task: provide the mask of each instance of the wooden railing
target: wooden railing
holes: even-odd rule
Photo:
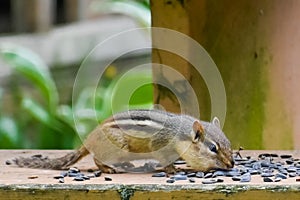
[[[202,184],[203,178],[194,177],[196,183],[192,183],[187,180],[177,181],[174,183],[166,183],[167,177],[152,177],[152,173],[133,173],[111,174],[103,174],[99,177],[91,178],[85,181],[74,181],[72,177],[68,177],[64,178],[64,183],[60,183],[58,179],[53,178],[63,172],[58,170],[33,169],[19,168],[12,164],[8,165],[13,158],[21,156],[29,156],[38,154],[51,157],[58,157],[70,151],[54,150],[0,150],[0,199],[14,200],[41,199],[120,199],[212,199],[231,199],[235,200],[240,199],[273,199],[300,199],[300,182],[295,181],[299,178],[299,176],[271,183],[264,182],[260,175],[253,175],[251,182],[246,183],[234,182],[231,177],[220,177],[224,182],[212,184]],[[243,157],[250,156],[253,158],[262,153],[275,153],[279,155],[286,154],[293,155],[294,159],[300,158],[300,151],[246,151],[241,153]],[[90,155],[74,165],[85,174],[91,174],[90,169],[97,170]],[[104,180],[108,175],[112,180],[110,181]]]

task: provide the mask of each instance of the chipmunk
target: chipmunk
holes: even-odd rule
[[[234,164],[230,142],[221,130],[219,121],[216,117],[210,122],[201,121],[188,115],[176,114],[158,110],[131,110],[118,113],[107,119],[93,130],[88,136],[80,148],[62,157],[54,159],[25,158],[21,157],[14,160],[17,165],[21,167],[52,169],[66,169],[91,152],[95,163],[100,170],[105,173],[114,173],[119,172],[113,167],[113,163],[137,159],[143,159],[150,158],[158,160],[165,168],[167,172],[174,172],[173,162],[179,158],[183,159],[193,170],[207,171],[215,169],[228,169],[232,168]]]

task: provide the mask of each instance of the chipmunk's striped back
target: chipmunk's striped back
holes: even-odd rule
[[[91,152],[94,159],[95,163],[103,172],[112,173],[116,172],[112,164],[120,162],[128,162],[132,160],[152,158],[157,160],[164,166],[170,165],[181,156],[193,169],[206,171],[216,168],[228,169],[233,166],[232,152],[230,147],[230,143],[220,128],[218,119],[216,118],[210,122],[204,122],[187,115],[179,115],[158,110],[131,110],[120,113],[114,115],[102,123],[91,132],[80,149],[63,157],[57,159],[47,160],[47,165],[41,160],[32,165],[28,164],[30,160],[21,158],[16,159],[16,163],[20,166],[39,168],[52,167],[57,169],[66,167],[75,163],[84,156]]]

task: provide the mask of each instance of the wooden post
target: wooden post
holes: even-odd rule
[[[19,32],[30,32],[34,31],[41,32],[47,31],[51,28],[53,21],[53,17],[54,1],[52,0],[29,0],[25,1],[19,0],[12,0],[12,15],[13,27],[14,31]]]
[[[65,0],[66,6],[65,11],[66,17],[66,21],[69,22],[80,21],[86,19],[88,15],[88,8],[90,1],[88,0]]]
[[[181,1],[151,1],[152,22],[152,26],[157,27],[161,27],[171,29],[185,34],[190,36],[190,30],[189,14],[186,9],[182,6]],[[172,52],[168,52],[160,49],[153,49],[152,60],[153,58],[154,63],[160,63],[169,66],[175,70],[183,75],[186,80],[191,80],[191,69],[190,63]],[[158,84],[155,84],[154,97],[154,102],[163,106],[166,110],[177,113],[181,111],[179,103],[174,93],[169,90],[170,88],[163,87]],[[172,74],[167,74],[169,73],[163,71],[158,68],[154,68],[153,73],[154,77],[163,77],[169,81],[174,87],[174,82],[179,82],[183,80],[173,80]],[[201,112],[201,116],[209,116],[204,114],[209,110],[206,108],[207,102],[203,100],[207,98],[202,98],[203,101],[200,102]],[[204,96],[208,95],[207,90],[202,90],[196,95],[200,95]],[[153,42],[158,39],[153,33]],[[203,82],[202,78],[197,75],[197,79],[202,82]]]
[[[281,1],[255,0],[251,1],[243,0],[220,0],[216,1],[210,0],[168,0],[164,1],[151,0],[152,26],[168,28],[179,31],[193,38],[207,50],[218,67],[224,82],[227,98],[227,112],[224,130],[235,148],[242,146],[248,149],[285,149],[300,148],[300,109],[299,103],[300,65],[299,55],[300,49],[300,2],[296,0]],[[205,85],[200,76],[187,62],[169,53],[153,49],[153,62],[167,65],[181,72],[190,82],[197,94],[201,113],[201,119],[210,120],[210,96]],[[155,86],[155,102],[172,111],[179,111],[179,105],[171,99],[161,87]],[[154,69],[154,77],[160,76],[161,71]],[[153,41],[158,40],[153,35]]]

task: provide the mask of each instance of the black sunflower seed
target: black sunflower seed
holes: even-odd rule
[[[85,180],[82,176],[78,176],[76,177],[72,180],[79,181],[84,181]]]
[[[224,180],[219,178],[218,177],[217,182],[222,183],[220,182],[224,182]]]
[[[287,176],[286,175],[281,173],[277,173],[275,176],[275,180],[276,178],[287,179]]]
[[[65,177],[62,175],[58,175],[53,177],[55,179],[60,179]]]
[[[273,177],[275,175],[271,173],[263,173],[262,172],[261,177]]]
[[[217,180],[215,179],[210,179],[206,180],[204,180],[203,179],[202,184],[212,184],[217,183]]]
[[[204,173],[202,172],[197,172],[196,175],[197,178],[204,178]]]
[[[185,176],[190,177],[196,177],[196,173],[192,172],[194,173],[189,173]]]
[[[156,173],[151,176],[153,177],[166,177],[166,173],[164,172],[158,172],[160,173]]]
[[[181,165],[186,164],[186,161],[182,160],[178,160],[174,162],[174,165]]]
[[[250,182],[251,180],[251,174],[249,173],[245,173],[247,174],[243,174],[241,177],[240,182]]]
[[[187,176],[185,175],[177,174],[171,177],[171,179],[173,179],[177,181],[178,180],[187,180]]]
[[[272,179],[268,177],[264,177],[263,180],[265,182],[273,182],[273,180]]]
[[[236,176],[232,177],[232,180],[235,181],[240,181],[241,179],[241,177],[239,176]]]
[[[289,173],[289,177],[296,177],[298,175],[295,173]]]
[[[96,171],[95,170],[94,174],[96,177],[100,177],[102,173],[102,171],[100,170]]]
[[[112,181],[112,178],[108,176],[105,176],[104,179],[106,181]]]
[[[193,178],[189,178],[189,182],[191,183],[195,183],[197,181]]]
[[[80,171],[78,168],[72,167],[67,171],[70,173],[79,173]]]
[[[292,158],[292,155],[280,155],[280,158],[285,159]]]
[[[283,179],[279,177],[278,177],[274,179],[274,182],[279,182]]]
[[[13,163],[9,160],[6,160],[5,163],[7,165],[11,165]]]
[[[173,179],[167,179],[166,182],[169,183],[174,183],[176,181]]]

